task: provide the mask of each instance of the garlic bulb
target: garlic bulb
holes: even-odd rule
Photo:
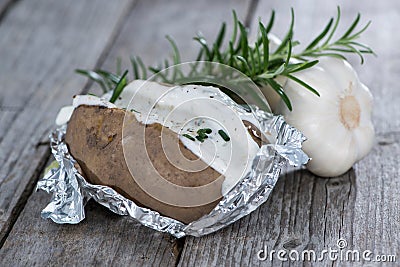
[[[299,72],[295,76],[315,88],[319,93],[319,97],[292,80],[287,80],[284,86],[284,90],[292,102],[293,109],[291,113],[281,100],[277,107],[277,112],[283,115],[288,123],[294,126],[304,133],[308,139],[303,145],[304,151],[313,159],[308,163],[307,168],[316,175],[328,177],[341,175],[350,169],[355,162],[366,156],[373,146],[374,138],[374,129],[371,121],[372,103],[372,96],[368,88],[360,82],[355,71],[347,61],[329,57],[321,59],[317,65],[309,69]]]

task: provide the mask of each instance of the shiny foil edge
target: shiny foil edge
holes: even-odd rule
[[[306,139],[304,135],[296,129],[285,122],[282,116],[275,116],[253,107],[253,113],[260,122],[260,129],[270,134],[276,143],[263,145],[260,149],[252,163],[252,168],[231,191],[227,193],[214,209],[207,215],[187,225],[174,219],[164,216],[153,210],[136,205],[133,201],[124,197],[108,186],[89,184],[76,168],[76,161],[70,154],[64,139],[66,131],[66,124],[50,134],[50,143],[52,154],[59,164],[59,168],[50,170],[43,178],[38,181],[37,188],[53,194],[51,200],[41,213],[42,218],[48,218],[59,224],[75,224],[81,222],[85,217],[84,207],[86,202],[91,199],[106,207],[116,214],[128,216],[148,227],[158,231],[168,233],[178,238],[188,235],[195,236],[202,236],[216,231],[230,224],[252,212],[267,200],[279,177],[282,168],[287,162],[294,166],[306,164],[310,158],[301,150],[302,144]]]

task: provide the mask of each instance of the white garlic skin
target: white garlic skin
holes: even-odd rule
[[[353,164],[368,154],[374,143],[374,129],[371,119],[373,98],[368,88],[360,82],[356,72],[347,61],[335,58],[325,57],[315,66],[309,69],[296,73],[295,76],[315,88],[319,93],[319,97],[294,81],[288,79],[283,89],[291,101],[293,109],[292,113],[281,100],[276,111],[284,116],[286,121],[304,133],[308,140],[303,145],[303,149],[312,159],[307,165],[308,170],[317,175],[324,177],[332,177],[341,175],[349,170]]]

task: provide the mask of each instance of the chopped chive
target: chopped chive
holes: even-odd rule
[[[191,141],[195,141],[195,138],[194,138],[188,134],[184,134],[181,136],[183,136],[191,140]]]
[[[131,112],[141,113],[140,112],[134,109],[130,109]]]
[[[196,136],[196,139],[201,142],[203,143],[204,142],[204,138],[200,136]]]
[[[198,141],[203,142],[208,138],[208,135],[206,134],[209,134],[213,131],[209,128],[205,128],[197,130],[197,134],[199,134],[195,137]]]
[[[221,130],[218,131],[219,135],[223,138],[223,140],[227,142],[230,141],[230,137],[226,134],[226,132],[221,129]]]
[[[92,93],[88,93],[88,95],[95,96],[97,97],[97,95]]]
[[[208,138],[207,134],[206,134],[203,132],[199,132],[198,135],[199,137],[204,139]]]
[[[203,133],[209,134],[213,132],[212,131],[210,128],[202,128],[204,129],[199,129],[197,132],[198,134]]]
[[[290,25],[285,37],[274,51],[270,51],[269,46],[271,40],[269,34],[275,22],[275,14],[273,10],[266,26],[259,21],[258,28],[258,36],[254,46],[249,43],[247,29],[233,10],[233,31],[230,39],[226,38],[226,22],[221,26],[215,42],[208,42],[200,33],[193,39],[201,45],[196,61],[192,66],[188,77],[184,77],[182,72],[178,67],[171,71],[162,72],[162,65],[155,67],[146,67],[139,57],[132,57],[131,60],[134,79],[146,79],[148,71],[158,76],[158,80],[168,83],[181,84],[188,84],[187,78],[202,77],[212,73],[212,68],[197,63],[202,61],[209,62],[216,62],[234,68],[248,75],[251,80],[260,86],[269,85],[277,92],[290,111],[292,108],[290,99],[283,90],[281,84],[274,80],[277,75],[285,76],[305,88],[316,94],[318,93],[311,85],[293,75],[296,72],[309,69],[318,63],[318,58],[328,56],[342,59],[346,59],[345,54],[350,53],[358,55],[363,63],[364,54],[375,54],[371,48],[364,44],[357,41],[361,34],[365,32],[369,26],[370,22],[360,28],[360,14],[358,14],[343,35],[339,36],[337,40],[332,39],[337,33],[341,19],[341,11],[338,6],[336,18],[331,18],[318,35],[303,49],[296,53],[291,49],[301,43],[293,39],[294,19],[294,12],[291,8],[291,16]],[[128,78],[121,74],[121,60],[117,59],[117,73],[115,74],[102,70],[76,70],[77,73],[85,76],[99,84],[104,92],[113,92],[110,102],[114,103],[128,82]],[[177,46],[170,36],[166,36],[172,47],[172,60],[164,60],[164,68],[181,63],[181,57]],[[236,94],[224,90],[232,99],[237,99]],[[224,72],[218,73],[216,77],[226,78]],[[241,86],[239,81],[234,80],[233,85]],[[200,131],[208,135],[208,131]],[[203,82],[207,85],[211,82]],[[214,94],[208,97],[213,98]]]

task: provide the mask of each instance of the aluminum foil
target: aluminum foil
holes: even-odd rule
[[[59,168],[50,170],[37,184],[37,188],[53,194],[50,202],[41,213],[42,218],[49,218],[60,225],[64,223],[77,224],[85,218],[84,206],[89,199],[93,199],[100,204],[108,208],[115,213],[127,216],[150,228],[162,232],[166,232],[178,238],[188,235],[195,236],[202,236],[218,230],[249,214],[266,201],[278,179],[282,168],[287,162],[294,166],[302,165],[308,162],[309,158],[301,149],[301,145],[306,139],[304,135],[294,128],[287,124],[281,116],[273,116],[256,108],[254,113],[260,122],[261,130],[268,133],[276,141],[272,144],[263,145],[253,161],[251,170],[230,192],[226,194],[216,207],[207,215],[189,224],[185,224],[174,219],[163,216],[153,210],[138,206],[132,201],[124,197],[108,186],[95,185],[88,183],[76,168],[76,162],[69,152],[64,139],[66,126],[57,129],[50,136],[52,153],[59,164]]]

